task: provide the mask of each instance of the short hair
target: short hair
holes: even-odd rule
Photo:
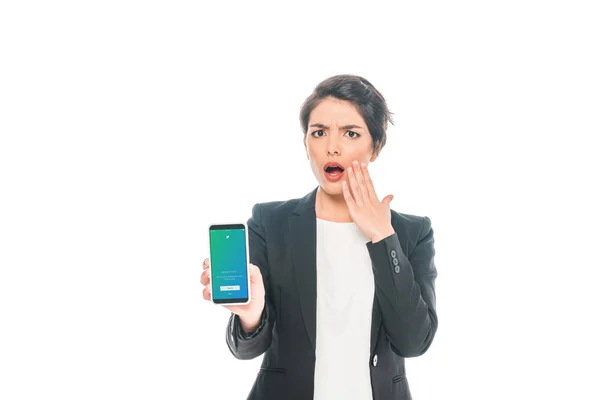
[[[356,75],[346,74],[342,74],[327,78],[316,86],[312,93],[303,103],[300,112],[300,122],[305,137],[308,132],[308,125],[311,112],[326,98],[332,97],[352,103],[365,121],[373,142],[373,150],[377,155],[385,145],[386,141],[386,132],[388,125],[388,121],[393,124],[392,113],[388,109],[386,101],[382,95],[369,81],[362,77]]]

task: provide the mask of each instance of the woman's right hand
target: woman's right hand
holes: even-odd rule
[[[261,272],[256,265],[249,263],[250,277],[250,290],[251,298],[249,304],[233,305],[225,305],[223,306],[240,317],[240,321],[245,331],[250,331],[258,325],[265,305],[265,290]],[[212,301],[211,286],[210,282],[211,276],[210,260],[208,258],[203,261],[203,271],[200,280],[201,284],[205,286],[203,290],[203,298],[208,301]]]

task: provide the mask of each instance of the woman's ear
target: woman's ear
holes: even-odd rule
[[[379,152],[374,152],[371,157],[370,160],[371,164],[373,162],[377,159]]]

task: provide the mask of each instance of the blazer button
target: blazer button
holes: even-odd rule
[[[399,263],[398,259],[397,258],[393,258],[392,262],[393,262],[394,265],[398,265]]]
[[[377,364],[378,359],[377,355],[374,355],[373,360],[373,366],[376,366]]]
[[[395,268],[395,273],[399,273],[400,269],[399,265],[398,267],[397,265]]]
[[[392,250],[391,253],[390,253],[393,258],[397,257],[395,256],[397,255],[395,250]]]

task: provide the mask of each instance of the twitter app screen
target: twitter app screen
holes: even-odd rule
[[[245,226],[240,224],[228,225],[211,226],[209,231],[210,245],[212,297],[215,302],[245,302],[248,298],[248,289],[247,285],[248,281],[247,271],[246,246],[246,235]]]

